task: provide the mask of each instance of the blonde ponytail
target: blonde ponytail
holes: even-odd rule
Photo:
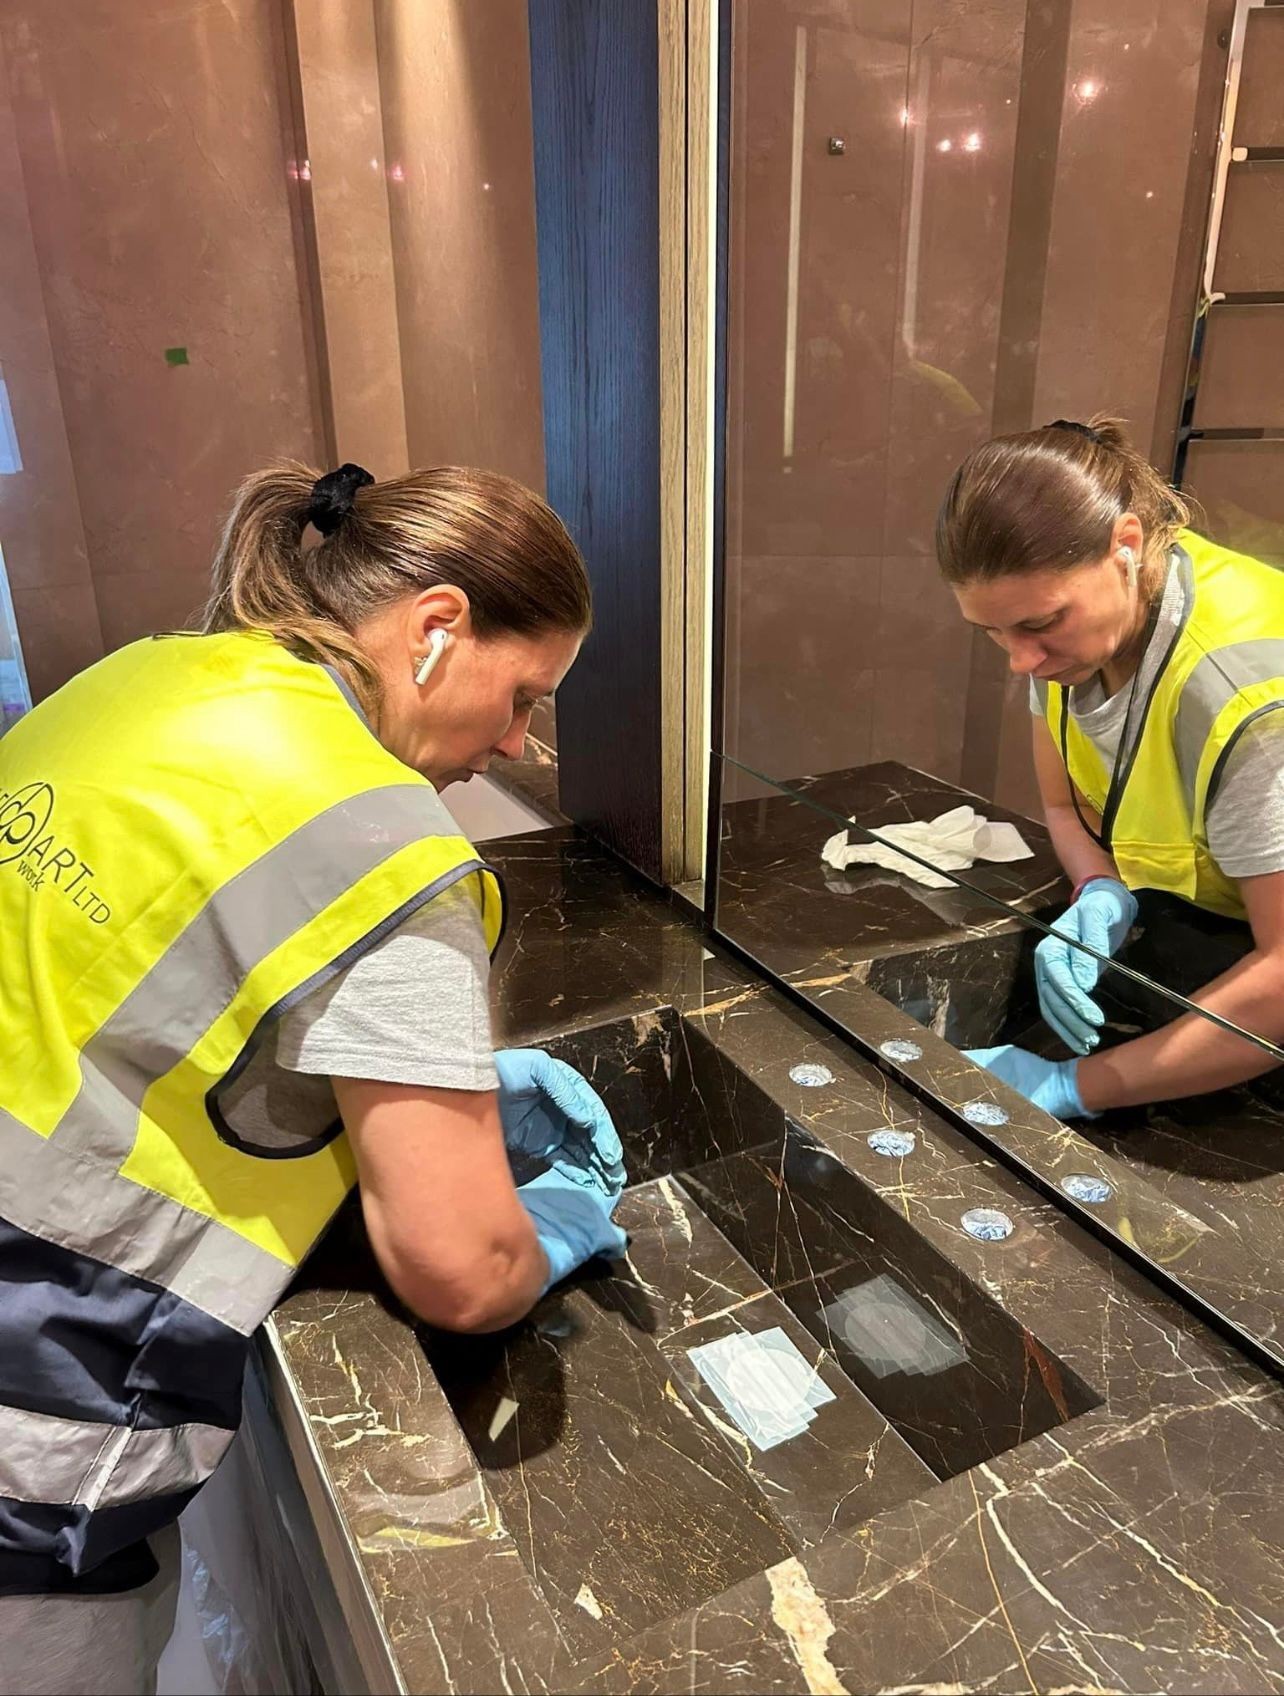
[[[317,581],[316,562],[307,557],[321,552],[319,547],[304,551],[303,538],[318,473],[298,461],[283,461],[247,477],[240,486],[226,522],[212,572],[212,590],[200,625],[205,634],[239,629],[264,631],[301,657],[336,665],[367,702],[378,696],[377,676],[341,612]]]
[[[453,583],[468,595],[473,631],[480,637],[553,631],[584,634],[591,624],[591,595],[583,560],[559,518],[537,494],[506,476],[471,468],[441,467],[356,487],[343,515],[314,546],[305,543],[319,478],[313,469],[296,461],[284,461],[248,476],[237,491],[214,562],[212,589],[199,626],[206,634],[240,629],[264,631],[302,657],[335,665],[368,706],[378,706],[378,674],[357,638],[360,624],[379,608],[439,583]]]

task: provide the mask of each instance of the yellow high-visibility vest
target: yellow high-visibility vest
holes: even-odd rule
[[[122,1552],[172,1517],[214,1465],[236,1426],[245,1345],[354,1183],[354,1164],[340,1125],[309,1142],[254,1148],[224,1118],[220,1098],[281,1015],[449,885],[467,881],[493,949],[502,925],[502,893],[429,784],[382,747],[337,676],[259,634],[142,640],[79,675],[0,739],[0,1587],[49,1588],[120,1556],[122,1585],[134,1570]],[[39,1325],[26,1304],[39,1287]]]
[[[1058,747],[1064,742],[1070,779],[1109,825],[1108,846],[1127,886],[1169,891],[1205,909],[1242,920],[1246,915],[1238,883],[1222,872],[1209,851],[1205,824],[1232,749],[1247,727],[1266,714],[1284,709],[1284,573],[1184,530],[1180,535],[1175,566],[1183,599],[1180,624],[1147,699],[1137,704],[1140,728],[1132,727],[1112,796],[1110,772],[1071,714],[1065,724],[1065,689],[1048,683],[1045,698],[1048,727]]]

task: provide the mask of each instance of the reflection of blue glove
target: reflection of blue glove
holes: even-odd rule
[[[1126,938],[1137,917],[1138,904],[1131,892],[1119,881],[1103,876],[1087,883],[1079,897],[1052,927],[1058,935],[1045,937],[1036,950],[1035,974],[1041,1011],[1047,1024],[1075,1051],[1084,1055],[1097,1045],[1104,1016],[1089,994],[1102,975],[1103,963],[1071,945],[1079,941],[1111,958]]]
[[[619,1259],[627,1249],[627,1234],[610,1219],[618,1198],[591,1180],[586,1183],[582,1169],[571,1169],[560,1162],[518,1189],[518,1197],[535,1225],[537,1236],[549,1262],[550,1275],[546,1290],[597,1254]]]
[[[498,1052],[494,1057],[500,1080],[499,1108],[506,1149],[519,1157],[517,1178],[541,1164],[563,1163],[567,1177],[585,1184],[598,1183],[614,1197],[621,1193],[625,1180],[622,1145],[603,1101],[582,1076],[570,1066],[538,1049],[518,1049]]]
[[[992,1073],[1046,1112],[1059,1119],[1094,1118],[1099,1115],[1088,1112],[1080,1098],[1076,1077],[1079,1060],[1050,1061],[1011,1045],[965,1051],[965,1057]]]

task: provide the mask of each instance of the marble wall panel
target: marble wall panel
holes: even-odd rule
[[[901,121],[909,46],[907,7],[787,3],[739,8],[742,124],[733,127],[733,173],[739,180],[729,288],[739,299],[729,401],[730,431],[737,442],[729,500],[737,509],[741,548],[750,556],[877,555],[882,551],[882,498],[887,447],[886,401],[891,372],[905,132]]]
[[[736,574],[738,644],[729,658],[740,679],[739,713],[729,728],[735,732],[732,754],[770,776],[784,777],[861,762],[869,757],[880,649],[883,562],[878,558],[776,555],[741,559]]]
[[[1023,0],[997,0],[984,8],[961,6],[954,0],[916,0],[911,9],[913,39],[905,106],[908,155],[901,199],[900,274],[892,377],[886,416],[889,446],[885,509],[886,553],[933,557],[935,519],[943,491],[960,459],[993,432],[996,376],[1012,198],[1012,178],[1022,83],[1025,7]],[[967,652],[969,633],[955,620],[951,626],[955,652]]]
[[[933,561],[923,554],[872,558],[766,556],[742,559],[736,569],[735,643],[728,657],[735,693],[728,702],[729,753],[770,777],[786,780],[889,757],[957,781],[966,726],[968,671],[972,637]]]
[[[525,0],[434,0],[376,0],[375,14],[408,453],[413,465],[478,464],[507,473],[542,492],[544,477],[528,29]]]
[[[6,435],[0,486],[0,547],[18,615],[29,684],[36,698],[52,691],[83,665],[102,655],[102,639],[76,482],[61,404],[13,110],[4,34],[0,30],[0,366]]]
[[[321,299],[329,399],[337,460],[361,463],[382,478],[409,468],[389,205],[391,167],[385,155],[383,108],[373,0],[294,0],[293,14],[316,252],[316,285]]]
[[[1145,449],[1152,435],[1179,240],[1204,42],[1204,0],[1075,0],[1072,6],[1032,423],[1108,410],[1128,419],[1134,439]]]
[[[526,13],[520,0],[422,5],[394,1],[164,0],[140,13],[97,0],[77,5],[73,29],[55,7],[3,0],[0,17],[0,363],[23,467],[0,477],[0,534],[36,698],[112,646],[189,621],[207,592],[209,562],[230,491],[247,469],[284,455],[318,464],[333,449],[387,476],[415,463],[482,462],[543,487],[543,465]]]
[[[1011,0],[980,9],[949,0],[863,6],[798,2],[736,10],[729,330],[726,749],[735,759],[790,779],[863,759],[895,758],[976,787],[1023,812],[1037,807],[1024,698],[959,620],[949,592],[913,559],[930,568],[936,508],[955,464],[996,429],[1108,409],[1124,414],[1141,446],[1170,439],[1171,349],[1188,338],[1192,305],[1173,283],[1203,237],[1198,188],[1208,170],[1210,90],[1216,94],[1219,0],[1066,1],[1057,26],[1026,41],[1026,6]],[[1017,147],[1036,144],[1022,109],[1047,99],[1050,76],[1054,102],[1041,204],[1016,196]],[[816,561],[878,560],[879,602],[834,591]],[[1013,315],[1008,295],[1030,280],[1012,269],[1013,242],[1038,237],[1031,310]],[[1022,366],[1020,417],[1000,385],[1005,362]],[[833,628],[816,635],[813,600],[787,586],[815,583]],[[791,240],[796,245],[796,296],[791,293]]]
[[[89,582],[12,590],[11,598],[33,702],[52,692],[77,672],[103,656],[103,638],[95,591]]]
[[[93,0],[76,5],[73,28],[62,8],[8,0],[0,10],[0,33],[53,366],[78,502],[69,504],[60,532],[39,550],[43,563],[14,603],[35,644],[67,643],[49,669],[34,667],[41,688],[70,660],[72,670],[97,648],[98,632],[85,588],[73,515],[78,508],[94,582],[110,612],[111,643],[171,624],[175,608],[199,600],[228,492],[247,468],[286,453],[313,459],[316,441],[287,168],[280,7],[272,0],[165,0],[141,10]],[[32,445],[57,459],[32,510],[54,498],[67,473],[56,430],[36,416]],[[72,572],[76,582],[54,607],[39,604]],[[33,422],[22,405],[15,416],[20,433]]]

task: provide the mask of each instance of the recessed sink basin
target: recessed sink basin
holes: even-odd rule
[[[892,1205],[814,1140],[688,1022],[666,1013],[642,1031],[605,1026],[553,1045],[602,1090],[624,1138],[635,1181],[617,1211],[632,1241],[626,1261],[592,1266],[545,1299],[526,1323],[494,1338],[460,1338],[422,1331],[422,1344],[523,1561],[572,1644],[582,1651],[628,1638],[973,1466],[1099,1405],[1094,1391],[925,1241]],[[708,1365],[718,1357],[730,1363],[721,1381]]]

